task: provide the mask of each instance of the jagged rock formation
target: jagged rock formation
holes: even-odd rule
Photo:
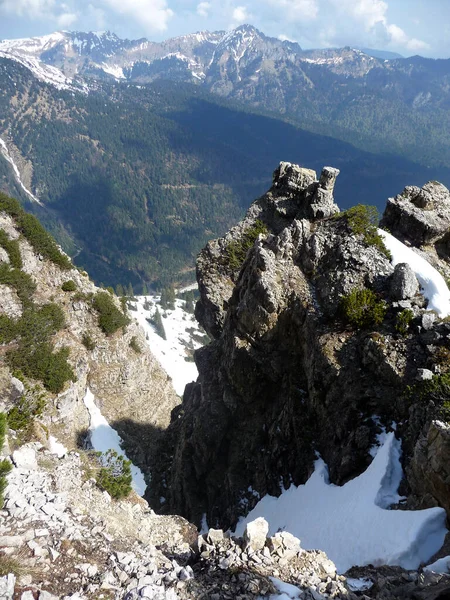
[[[316,450],[329,466],[330,480],[338,485],[361,473],[372,460],[369,452],[380,422],[388,429],[394,420],[403,439],[404,461],[408,477],[404,484],[410,506],[448,505],[450,493],[446,466],[448,426],[434,422],[442,414],[443,398],[432,400],[418,389],[408,395],[406,387],[416,385],[424,369],[442,373],[449,365],[436,366],[436,354],[447,356],[450,325],[423,311],[425,303],[414,278],[401,267],[395,272],[382,246],[366,238],[363,231],[354,233],[350,215],[339,215],[331,197],[336,171],[327,167],[318,182],[313,172],[283,162],[274,174],[274,186],[251,206],[244,220],[223,238],[210,242],[197,259],[197,275],[201,297],[195,313],[214,341],[196,352],[199,380],[187,386],[182,405],[175,409],[165,442],[166,457],[154,479],[152,500],[158,506],[157,495],[165,496],[164,509],[199,523],[204,513],[209,524],[231,525],[264,494],[279,495],[281,486],[304,483],[311,473]],[[342,297],[366,286],[387,303],[383,324],[359,329],[346,325],[340,310]],[[268,230],[254,241],[240,269],[230,267],[230,250],[241,244],[257,221],[263,222]],[[426,196],[438,190],[436,205],[449,194],[441,185],[429,184],[419,193]],[[411,321],[403,332],[399,324],[406,308]],[[388,208],[383,221],[396,233]],[[436,265],[439,261],[435,251],[432,258]]]

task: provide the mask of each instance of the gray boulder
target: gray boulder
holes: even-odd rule
[[[408,263],[400,263],[395,266],[391,284],[390,293],[393,300],[406,300],[414,297],[419,292],[419,284],[415,275]]]

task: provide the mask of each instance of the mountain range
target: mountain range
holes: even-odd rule
[[[284,159],[318,170],[325,161],[342,169],[336,196],[343,208],[361,202],[382,206],[391,190],[436,179],[450,185],[448,130],[450,61],[417,58],[384,60],[356,49],[302,50],[297,43],[270,38],[245,24],[229,32],[200,32],[157,43],[144,40],[122,40],[112,33],[60,32],[39,38],[0,42],[0,187],[29,203],[67,251],[99,282],[111,284],[192,280],[194,256],[209,238],[223,234],[243,212],[251,199],[266,190],[273,165]]]

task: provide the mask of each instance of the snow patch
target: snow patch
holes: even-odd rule
[[[57,441],[57,439],[53,436],[49,436],[49,449],[52,454],[56,454],[60,459],[66,455],[68,451],[66,447],[61,443]]]
[[[36,78],[60,90],[67,90],[88,93],[89,89],[86,84],[78,86],[74,84],[73,80],[68,78],[57,68],[40,62],[37,58],[24,54],[0,50],[0,58],[4,58],[16,61],[31,71]]]
[[[446,556],[424,567],[424,571],[432,572],[440,574],[446,574],[450,573],[450,556]]]
[[[90,415],[90,424],[89,428],[91,444],[96,451],[102,452],[106,452],[111,449],[116,451],[120,455],[124,456],[125,459],[129,460],[127,456],[121,447],[122,440],[116,431],[112,428],[95,403],[95,399],[93,394],[88,387],[84,399],[84,403]],[[143,473],[137,466],[131,463],[132,485],[133,489],[141,496],[145,494],[146,485]]]
[[[197,380],[198,372],[194,362],[185,360],[188,355],[186,351],[188,346],[194,349],[199,348],[202,344],[192,338],[192,334],[200,336],[205,335],[200,329],[195,317],[184,310],[184,301],[176,299],[175,310],[162,310],[158,303],[160,296],[142,296],[137,298],[137,311],[130,311],[144,329],[150,349],[161,365],[171,378],[174,388],[178,395],[183,395],[186,384]],[[156,333],[154,326],[147,319],[153,318],[157,307],[161,315],[166,335],[166,340]],[[151,306],[150,310],[145,309],[146,302]]]
[[[269,596],[269,600],[294,600],[298,599],[303,598],[304,594],[299,588],[291,584],[282,581],[274,577],[269,577],[269,578],[280,594],[273,594]],[[261,596],[259,600],[264,600]]]
[[[117,79],[124,79],[125,77],[123,70],[120,66],[116,65],[108,65],[104,62],[101,67],[104,72],[111,75]]]
[[[20,172],[9,151],[6,144],[2,138],[0,138],[0,152],[5,159],[10,163],[14,172],[15,177],[18,183],[23,190],[30,199],[31,200],[42,206],[41,202],[24,184],[21,178]]]
[[[407,263],[414,272],[423,290],[423,295],[428,301],[428,310],[433,310],[437,312],[439,317],[443,318],[450,315],[450,291],[442,275],[421,256],[408,247],[386,231],[379,229],[378,231],[392,256],[392,263],[394,266],[400,263]]]
[[[440,507],[417,511],[388,510],[389,503],[399,498],[397,491],[402,475],[400,464],[400,444],[392,432],[387,434],[373,461],[364,473],[341,487],[329,483],[328,470],[322,458],[315,461],[315,470],[306,484],[284,490],[279,497],[265,496],[246,517],[239,520],[235,535],[242,536],[247,523],[263,516],[269,523],[269,534],[273,535],[280,530],[285,530],[300,538],[302,547],[306,549],[322,549],[341,573],[356,565],[397,565],[407,569],[417,569],[421,563],[426,562],[442,546],[447,530],[445,526],[446,514]]]

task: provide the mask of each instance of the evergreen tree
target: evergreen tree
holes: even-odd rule
[[[148,294],[148,289],[146,284],[144,281],[142,288],[142,294],[143,296],[147,296]]]
[[[153,322],[155,329],[156,332],[162,339],[167,340],[166,335],[161,315],[157,307],[153,318]]]
[[[173,286],[169,286],[162,289],[161,294],[161,298],[160,302],[161,306],[164,310],[171,310],[175,309],[175,302],[176,298],[175,293]]]
[[[125,294],[125,292],[123,287],[119,282],[116,287],[116,293],[118,297],[123,297]]]
[[[126,296],[131,299],[132,298],[134,298],[134,292],[133,287],[131,283],[129,283],[127,287],[127,289]]]

